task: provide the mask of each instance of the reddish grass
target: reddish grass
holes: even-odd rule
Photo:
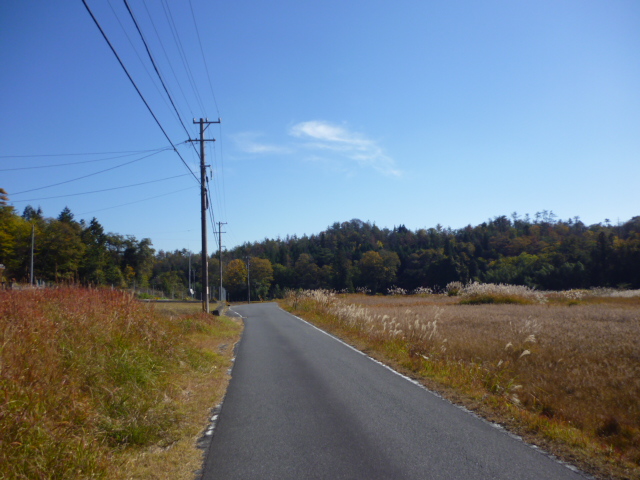
[[[179,384],[180,375],[192,372],[211,372],[212,367],[224,365],[221,357],[198,347],[195,341],[205,334],[211,335],[221,321],[205,315],[171,317],[156,313],[150,305],[138,302],[128,293],[112,290],[62,288],[0,292],[0,478],[101,478],[118,471],[119,452],[151,445],[167,446],[180,439],[185,398]],[[204,423],[206,412],[201,412]]]

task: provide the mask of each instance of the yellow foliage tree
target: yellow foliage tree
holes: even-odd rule
[[[252,257],[250,261],[250,281],[252,290],[258,297],[263,298],[268,294],[273,278],[273,268],[270,260],[256,257]]]
[[[244,291],[246,291],[247,277],[247,269],[243,260],[239,259],[235,259],[228,264],[223,274],[223,284],[230,294],[236,296],[240,294]]]

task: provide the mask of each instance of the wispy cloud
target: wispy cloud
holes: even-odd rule
[[[264,143],[259,141],[263,134],[255,132],[244,132],[233,135],[232,139],[240,150],[245,153],[258,154],[287,154],[292,153],[292,149],[286,146]]]
[[[345,127],[322,121],[308,121],[299,123],[291,127],[289,131],[290,135],[305,140],[304,146],[309,149],[316,150],[330,150],[345,159],[356,162],[360,166],[372,168],[386,175],[399,176],[401,172],[396,168],[395,161],[385,153],[381,147],[373,140],[359,133],[351,131]]]
[[[234,135],[233,139],[239,150],[245,153],[258,155],[277,154],[292,154],[302,150],[306,152],[306,160],[327,165],[332,165],[332,170],[341,170],[347,172],[354,172],[354,165],[363,168],[371,168],[385,175],[392,176],[400,176],[401,172],[396,167],[394,159],[388,156],[380,146],[373,140],[360,133],[352,131],[345,127],[328,122],[315,120],[298,123],[289,128],[288,134],[299,141],[291,141],[287,144],[281,145],[261,141],[264,135],[257,132],[245,132]]]

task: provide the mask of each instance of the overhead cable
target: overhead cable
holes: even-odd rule
[[[166,16],[179,53],[187,74],[187,77],[190,83],[202,112],[207,116],[207,113],[200,96],[190,67],[183,47],[178,32],[170,7],[166,0],[161,0],[162,6]]]
[[[183,177],[190,174],[186,173],[180,175],[144,182],[122,186],[90,191],[77,193],[54,196],[36,198],[14,201],[11,203],[27,202],[45,200],[85,195],[90,194],[116,190],[134,187],[168,180]]]
[[[109,46],[112,52],[117,59],[120,65],[148,110],[167,139],[172,146],[174,150],[196,181],[200,183],[198,179],[182,156],[178,151],[154,113],[131,76],[111,43],[85,0],[81,0],[96,25],[100,31],[103,37]]]
[[[219,134],[220,142],[219,140],[220,158],[220,175],[222,182],[222,190],[223,208],[225,219],[227,218],[226,195],[226,190],[224,168],[223,141],[222,128],[221,124],[218,124],[219,131],[220,135]]]
[[[164,97],[147,66],[147,65],[143,60],[139,52],[128,33],[123,24],[118,14],[114,8],[111,0],[107,0],[110,8],[113,14],[132,48],[133,51],[143,67],[151,82],[154,87],[164,102],[167,107],[169,107],[169,105],[165,97]]]
[[[150,151],[154,151],[158,153],[172,149],[170,147],[166,147],[161,149],[155,150],[149,150],[126,154],[113,157],[102,158],[100,159],[87,160],[76,162],[71,162],[59,164],[50,164],[37,166],[21,167],[2,169],[0,171],[10,171],[25,170],[46,168],[50,168],[82,164],[99,162],[104,161],[117,159],[132,156],[137,154]],[[58,156],[56,155],[38,155],[41,156]],[[78,154],[68,154],[71,155],[80,155]],[[90,153],[85,155],[91,155]]]
[[[117,208],[134,204],[139,203],[150,200],[178,193],[195,188],[199,188],[196,186],[192,186],[186,188],[170,192],[155,196],[149,197],[139,200],[113,206],[95,210],[84,212],[77,214],[78,216],[101,211]]]
[[[181,85],[181,84],[175,71],[165,48],[164,44],[151,14],[147,5],[146,0],[143,0],[143,4],[148,17],[151,24],[155,33],[167,63],[172,73],[182,97],[183,98],[192,117],[196,116],[193,111]]]
[[[212,162],[215,169],[215,176],[213,173],[211,166],[209,166],[210,176],[213,180],[213,184],[215,192],[215,197],[218,211],[222,211],[222,208],[220,182],[218,173],[219,173],[217,162],[217,157],[215,153],[215,149],[211,143],[208,147],[212,158]]]
[[[211,227],[215,242],[219,247],[219,243],[218,238],[215,234],[217,233],[215,229],[215,218],[213,212],[212,204],[210,194],[209,188],[207,188],[206,192],[207,198],[209,205],[208,212],[209,210],[209,215],[211,222]],[[207,179],[207,184],[209,183]]]
[[[177,116],[179,121],[183,128],[188,138],[190,138],[190,134],[186,127],[176,106],[170,93],[169,92],[160,72],[152,55],[148,45],[127,0],[123,0],[128,12],[132,19],[140,37],[144,45],[149,58],[169,100]],[[192,143],[192,145],[195,150],[195,146]]]
[[[65,184],[70,183],[75,181],[93,176],[109,171],[131,164],[152,156],[156,155],[161,152],[156,152],[137,159],[132,160],[109,168],[78,177],[68,180],[44,186],[22,191],[18,192],[12,192],[11,195],[16,195],[44,189]]]
[[[214,102],[218,116],[220,118],[220,114],[217,102],[216,96],[215,96],[207,63],[203,48],[201,39],[193,7],[191,0],[189,0],[189,4],[197,36],[201,54],[203,59],[204,64],[210,89]]]
[[[25,158],[48,157],[71,156],[105,155],[114,154],[131,154],[152,152],[166,150],[170,147],[162,147],[162,148],[142,150],[126,151],[97,152],[79,153],[68,153],[46,154],[22,155],[4,155],[0,156],[0,158]],[[112,157],[115,158],[121,158],[119,157]]]

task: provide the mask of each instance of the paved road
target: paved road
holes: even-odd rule
[[[456,407],[280,309],[276,304],[254,304],[234,308],[245,318],[245,327],[228,391],[205,461],[203,479],[279,479],[434,479],[576,480],[584,477],[487,423]]]

